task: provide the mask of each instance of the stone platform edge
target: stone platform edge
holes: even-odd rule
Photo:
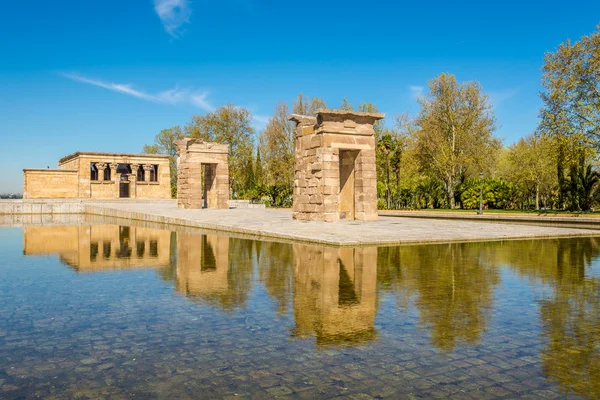
[[[600,217],[583,217],[575,215],[555,216],[531,215],[519,215],[487,214],[479,215],[475,212],[471,213],[461,212],[454,213],[450,212],[437,212],[433,211],[429,212],[409,211],[390,211],[380,210],[378,216],[405,218],[419,218],[442,219],[452,219],[496,222],[500,221],[513,222],[539,222],[563,224],[588,224],[600,226]]]
[[[305,236],[305,235],[278,233],[222,224],[194,221],[186,219],[118,209],[113,207],[99,205],[97,200],[93,201],[77,199],[72,201],[64,200],[42,200],[16,200],[0,201],[0,216],[23,219],[22,223],[28,223],[27,216],[38,216],[43,224],[52,224],[53,216],[58,216],[66,214],[92,215],[132,221],[142,221],[156,224],[165,227],[174,226],[205,230],[213,232],[238,234],[248,238],[265,239],[286,242],[297,242],[340,247],[389,246],[427,244],[502,241],[509,240],[542,239],[573,237],[589,237],[591,233],[583,231],[579,234],[558,235],[553,234],[530,236],[532,235],[518,235],[507,238],[474,238],[470,239],[460,238],[427,239],[357,240],[349,240],[343,241]],[[397,216],[422,218],[431,216],[426,213],[389,213],[381,212],[381,216]],[[557,217],[558,221],[551,221],[542,217],[530,222],[555,222],[570,223],[571,218]],[[502,218],[491,218],[497,222],[517,222],[525,220],[513,217],[512,219]],[[468,217],[455,219],[470,219],[482,221],[486,220],[485,216],[472,216]],[[578,219],[579,224],[591,218]],[[436,218],[445,218],[439,214]],[[600,221],[594,221],[597,225]]]
[[[515,240],[550,239],[582,237],[589,237],[591,233],[583,231],[579,234],[567,234],[563,235],[549,234],[540,234],[535,236],[527,235],[518,235],[505,238],[478,238],[474,239],[456,238],[431,239],[387,240],[373,240],[339,241],[298,235],[277,233],[244,228],[228,225],[209,223],[159,215],[143,213],[93,205],[84,205],[85,214],[127,220],[151,222],[165,227],[174,226],[200,229],[217,233],[232,233],[242,235],[247,238],[264,239],[274,241],[302,243],[340,247],[382,247],[406,245],[457,243],[492,242]]]

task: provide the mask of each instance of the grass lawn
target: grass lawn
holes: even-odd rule
[[[568,216],[576,216],[583,215],[591,217],[600,216],[600,211],[576,212],[553,210],[502,210],[484,209],[483,214],[492,214],[535,215],[545,215]],[[477,213],[479,210],[467,209],[419,209],[415,210],[380,210],[378,211],[417,212],[446,213],[465,213],[470,214]]]

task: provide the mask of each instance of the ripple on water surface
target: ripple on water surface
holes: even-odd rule
[[[600,398],[600,238],[587,238],[390,247],[340,248],[247,240],[224,236],[95,223],[75,226],[6,228],[0,230],[0,398],[267,398],[271,397],[324,398],[343,396],[362,398],[488,398],[503,397],[536,398],[577,397]]]

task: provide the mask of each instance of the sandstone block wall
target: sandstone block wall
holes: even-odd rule
[[[59,162],[58,169],[24,169],[24,198],[45,198],[49,199],[72,198],[114,199],[120,197],[120,186],[123,181],[129,188],[129,198],[156,199],[170,199],[171,195],[169,158],[163,155],[123,154],[87,152],[78,152],[62,158]],[[152,169],[155,165],[158,170],[157,178],[154,182],[147,179],[143,181],[137,181],[137,171],[139,165]],[[91,164],[98,166],[98,180],[91,180]],[[117,172],[119,165],[132,168],[130,173]],[[104,180],[104,169],[108,169],[112,172],[110,180]]]
[[[23,198],[27,199],[42,198],[78,198],[78,171],[71,169],[24,169],[24,181]]]
[[[165,156],[156,155],[80,152],[63,158],[59,162],[59,168],[71,167],[78,169],[78,197],[83,198],[108,199],[120,197],[120,177],[125,176],[129,186],[129,197],[144,199],[171,199],[169,159]],[[158,165],[158,176],[156,181],[150,182],[148,173],[145,181],[137,181],[137,169],[139,165],[144,166]],[[106,169],[111,169],[111,180],[103,180],[103,169],[99,169],[99,180],[91,180],[90,169],[90,163],[96,163]],[[125,164],[130,166],[132,170],[130,174],[117,173],[118,164]]]
[[[228,145],[222,144],[205,142],[199,139],[185,138],[176,142],[178,148],[177,205],[181,208],[197,209],[205,207],[209,208],[228,209],[229,190]]]
[[[294,199],[293,204],[293,218],[302,220],[335,221],[347,219],[352,220],[377,220],[377,190],[375,152],[375,135],[373,124],[385,115],[377,113],[365,113],[340,110],[317,110],[317,117],[293,115],[289,118],[296,122]]]

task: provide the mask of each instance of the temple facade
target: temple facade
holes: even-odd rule
[[[102,153],[94,152],[76,152],[59,160],[57,169],[24,169],[24,183],[23,198],[82,198],[105,199],[127,198],[148,199],[171,199],[169,156],[162,155]]]

